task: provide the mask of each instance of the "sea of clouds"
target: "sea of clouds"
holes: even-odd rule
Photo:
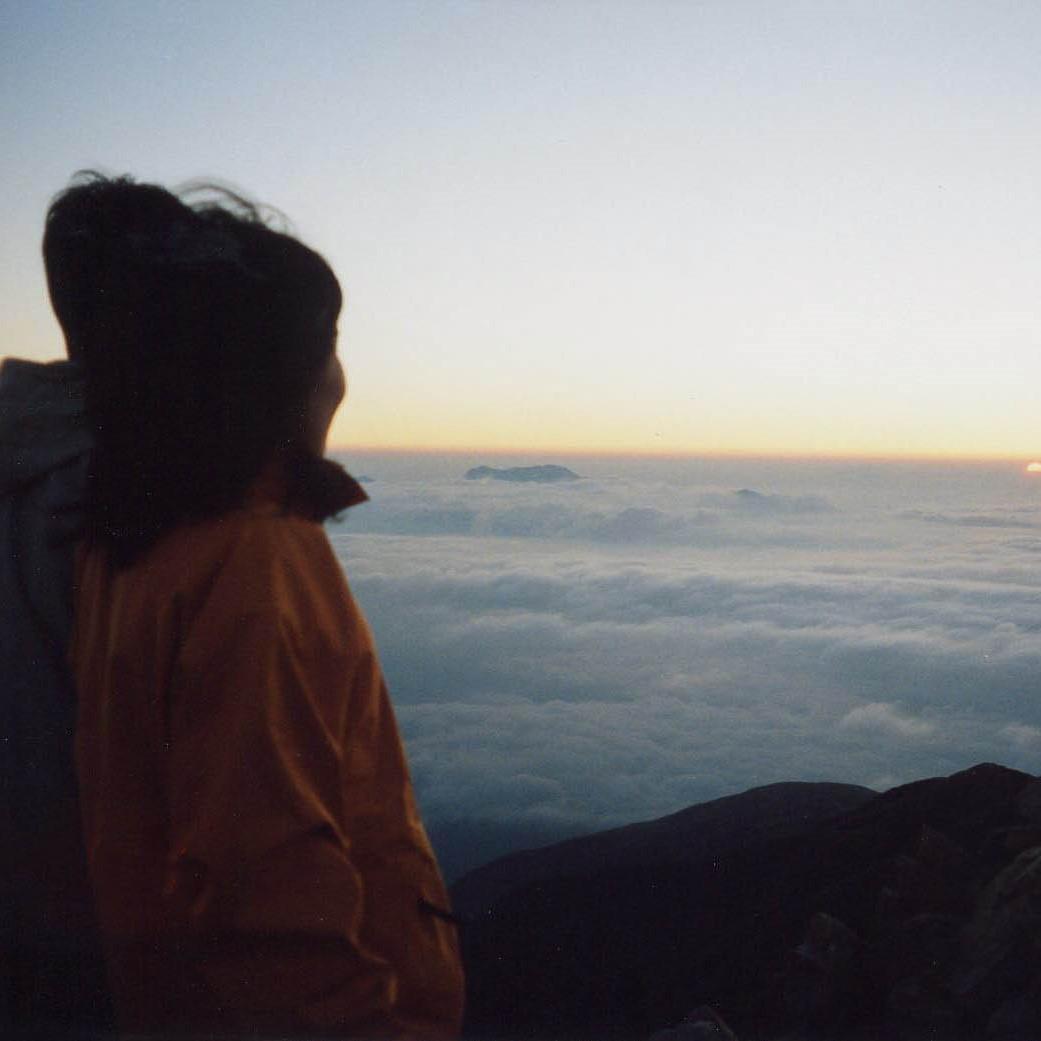
[[[780,780],[829,780],[885,787],[991,760],[1037,773],[1041,759],[1041,481],[1018,466],[619,460],[566,460],[584,479],[560,485],[464,480],[471,459],[373,456],[348,459],[373,500],[329,527],[330,538],[375,633],[402,727],[422,808],[450,874],[512,847],[667,814],[694,803]]]

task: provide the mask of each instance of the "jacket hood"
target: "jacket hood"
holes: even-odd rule
[[[83,381],[78,365],[68,361],[38,363],[9,357],[0,366],[0,495],[6,495],[80,456],[90,448],[91,438],[85,419]]]

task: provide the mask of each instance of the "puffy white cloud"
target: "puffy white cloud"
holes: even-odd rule
[[[835,509],[823,496],[792,496],[743,488],[722,492],[679,493],[675,489],[638,487],[620,481],[586,481],[553,485],[538,485],[457,480],[438,483],[406,483],[370,487],[375,501],[352,512],[351,529],[357,532],[402,535],[470,535],[619,542],[727,545],[762,538],[761,521],[789,522],[774,530],[772,539],[782,544],[809,542],[800,530],[800,524]]]
[[[839,722],[840,728],[867,731],[878,731],[884,734],[913,739],[930,737],[937,729],[934,723],[902,714],[890,703],[874,702],[852,708]]]
[[[1006,737],[1014,744],[1022,748],[1031,749],[1041,748],[1041,727],[1027,724],[1011,723],[1001,728],[1001,734]]]

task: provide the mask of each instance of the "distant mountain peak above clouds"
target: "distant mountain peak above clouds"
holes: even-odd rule
[[[464,476],[468,480],[479,480],[490,479],[522,483],[532,482],[545,483],[579,480],[580,475],[566,467],[554,464],[545,464],[532,466],[519,466],[504,468],[497,468],[486,466],[480,466],[469,469]]]

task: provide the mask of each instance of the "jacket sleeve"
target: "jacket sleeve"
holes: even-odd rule
[[[402,1036],[394,1013],[397,983],[393,968],[360,940],[366,893],[342,821],[342,726],[353,685],[352,635],[333,632],[314,590],[330,578],[308,573],[308,558],[285,560],[281,546],[260,535],[243,539],[217,573],[202,603],[186,613],[181,648],[173,668],[167,710],[166,804],[169,808],[169,856],[163,893],[166,911],[192,1001],[228,1030],[337,1034],[377,1038]]]

